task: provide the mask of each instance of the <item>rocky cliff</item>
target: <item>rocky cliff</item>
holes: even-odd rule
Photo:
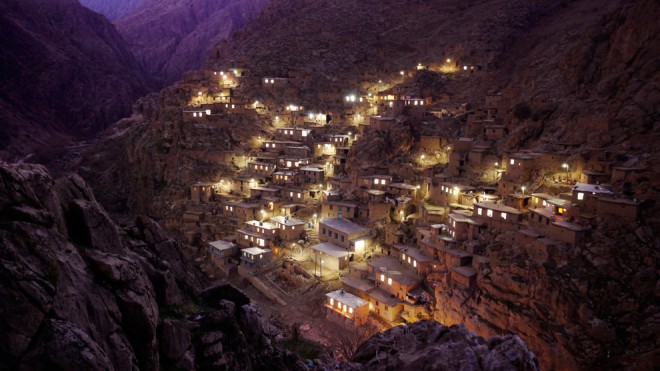
[[[41,152],[66,145],[72,141],[89,139],[120,118],[128,114],[135,99],[147,91],[148,83],[134,58],[113,26],[103,17],[83,7],[75,0],[40,1],[36,0],[20,1],[8,0],[0,3],[0,42],[2,49],[0,76],[0,157],[16,159],[33,152]],[[42,159],[50,160],[56,155],[46,154]]]
[[[376,335],[360,346],[352,360],[358,363],[366,370],[409,370],[413,369],[436,370],[540,370],[538,363],[534,355],[529,352],[525,344],[519,337],[511,335],[493,337],[487,340],[477,336],[461,325],[448,327],[433,321],[420,321],[408,326],[399,326]]]
[[[75,175],[55,180],[40,165],[11,165],[0,162],[0,276],[2,280],[0,313],[0,369],[120,370],[137,369],[258,369],[267,366],[273,369],[302,369],[296,356],[273,346],[272,340],[281,332],[264,319],[244,295],[229,286],[219,286],[203,291],[204,283],[187,262],[182,246],[167,238],[156,222],[141,216],[134,223],[120,228],[110,219],[81,178]]]
[[[185,1],[175,0],[157,1],[146,1],[131,13],[115,21],[118,30],[127,42],[131,50],[150,75],[162,84],[169,84],[177,80],[183,72],[201,67],[213,46],[219,40],[230,38],[234,31],[241,28],[250,20],[258,15],[268,0],[232,0],[191,0]]]

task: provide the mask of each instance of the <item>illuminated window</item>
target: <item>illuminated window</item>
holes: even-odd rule
[[[247,241],[248,237],[246,234],[244,237]]]
[[[406,255],[404,254],[402,254],[403,261],[404,260],[406,259]]]
[[[511,165],[514,165],[515,164],[515,160],[513,159],[511,159],[510,162]]]
[[[383,274],[382,273],[380,277],[382,282],[386,281],[385,280],[385,275]]]
[[[392,279],[390,278],[388,278],[388,285],[391,285],[392,283]]]
[[[350,308],[349,306],[349,313],[352,314],[353,312],[353,308]]]
[[[487,209],[487,215],[488,217],[492,217],[493,213],[493,211],[489,209],[488,211]]]
[[[413,261],[413,266],[416,267],[417,267],[417,262],[415,261]]]
[[[305,137],[308,135],[308,131],[304,130],[302,132],[302,136]]]
[[[374,182],[374,184],[380,184],[380,180],[379,179],[375,179]]]
[[[478,215],[482,215],[482,208],[479,208],[477,209]]]
[[[334,299],[332,298],[331,297],[329,302],[331,306],[334,305]]]
[[[577,195],[577,199],[580,200],[584,200],[584,193],[580,192]]]
[[[507,218],[507,214],[503,212],[501,214],[502,219],[506,220]]]

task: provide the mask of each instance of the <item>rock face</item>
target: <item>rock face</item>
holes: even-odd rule
[[[202,284],[182,253],[182,247],[165,237],[158,224],[145,217],[139,217],[135,225],[122,229],[116,226],[99,205],[85,183],[76,174],[54,181],[41,165],[11,165],[0,163],[0,277],[3,283],[0,288],[0,333],[0,369],[125,370],[135,369],[154,370],[162,368],[187,370],[201,368],[255,369],[272,364],[278,369],[302,369],[296,356],[273,346],[273,340],[279,333],[240,292],[230,286],[220,286],[198,295]]]
[[[448,327],[433,321],[420,321],[408,326],[400,326],[376,335],[360,346],[352,361],[358,363],[366,370],[407,370],[420,368],[426,370],[540,370],[537,360],[519,337],[510,335],[484,340],[460,325]]]
[[[103,17],[83,7],[75,0],[38,1],[34,0],[23,1],[7,0],[0,3],[0,43],[3,47],[0,77],[0,157],[15,159],[36,151],[42,151],[68,144],[72,140],[81,140],[90,138],[130,112],[133,102],[148,90],[149,84],[136,61],[115,28]]]
[[[248,21],[257,16],[268,0],[190,0],[186,1],[172,0],[147,0],[139,7],[129,14],[116,20],[115,24],[136,57],[143,64],[150,75],[162,84],[169,84],[177,80],[183,72],[201,67],[213,46],[220,40],[229,38],[235,30],[242,28]]]

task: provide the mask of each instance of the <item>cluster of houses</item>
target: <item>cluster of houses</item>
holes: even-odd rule
[[[324,302],[328,317],[346,323],[363,324],[370,313],[392,323],[430,317],[434,281],[443,280],[469,290],[476,285],[477,265],[489,260],[483,234],[514,233],[516,242],[526,247],[535,259],[546,260],[551,249],[558,245],[576,248],[589,239],[590,231],[602,217],[636,219],[641,202],[616,195],[603,183],[619,182],[644,169],[617,167],[601,156],[571,157],[570,148],[550,151],[519,151],[497,155],[497,143],[509,132],[502,118],[510,105],[501,94],[488,94],[484,108],[472,111],[467,104],[453,111],[466,119],[459,139],[436,135],[421,135],[416,147],[422,155],[447,152],[447,163],[441,172],[397,164],[388,168],[358,170],[346,168],[351,146],[363,136],[396,129],[400,117],[429,118],[446,109],[428,97],[409,95],[398,85],[376,93],[350,94],[330,90],[319,93],[319,101],[330,109],[325,113],[309,113],[297,104],[274,109],[272,99],[250,102],[237,94],[236,87],[260,89],[276,96],[296,98],[300,88],[309,83],[309,76],[293,72],[286,77],[251,77],[244,68],[225,71],[205,71],[189,77],[184,84],[193,92],[190,106],[183,110],[183,124],[221,126],[231,124],[233,114],[251,119],[265,115],[273,120],[275,128],[271,135],[257,138],[259,147],[257,151],[229,153],[223,160],[241,169],[236,175],[216,181],[191,184],[191,203],[210,206],[231,232],[222,239],[207,243],[212,261],[228,272],[238,265],[255,272],[283,254],[289,254],[294,246],[307,246],[307,256],[317,277],[341,277],[342,289],[327,293]],[[183,220],[203,227],[204,212],[189,210]],[[401,225],[412,226],[412,233],[403,231]]]

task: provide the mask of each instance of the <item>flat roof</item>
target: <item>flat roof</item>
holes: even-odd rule
[[[340,258],[348,256],[349,252],[345,248],[337,246],[331,243],[325,242],[327,243],[322,243],[315,245],[311,247],[312,249],[326,254],[332,256],[336,258]]]
[[[419,263],[429,262],[434,261],[434,259],[426,255],[420,250],[417,248],[408,248],[404,251],[405,250],[399,250],[403,253],[404,253],[409,256],[415,260]]]
[[[552,199],[547,199],[546,202],[556,206],[566,207],[571,205],[571,201],[558,198],[550,198]]]
[[[612,194],[613,192],[608,189],[596,184],[580,183],[576,183],[576,184],[572,189],[573,192],[589,192],[593,193]]]
[[[458,213],[451,213],[447,215],[449,216],[448,217],[456,221],[457,222],[468,222],[472,220],[468,216]]]
[[[362,226],[354,223],[342,218],[327,218],[321,220],[320,223],[344,233],[351,234],[370,230]]]
[[[288,217],[282,216],[276,216],[271,218],[274,222],[288,226],[294,226],[304,224],[306,224],[306,222],[296,219]]]
[[[249,189],[256,191],[273,192],[279,192],[280,190],[275,188],[257,187],[252,187]]]
[[[537,208],[533,209],[529,209],[530,211],[534,213],[539,214],[545,217],[550,218],[554,217],[555,215],[554,213],[546,209],[542,208]]]
[[[278,227],[273,224],[268,222],[263,222],[255,220],[251,220],[244,223],[251,225],[267,229],[275,229]]]
[[[260,255],[271,251],[270,249],[264,248],[255,247],[252,247],[248,248],[242,249],[242,251],[254,256],[255,255]]]
[[[325,294],[326,296],[335,300],[349,307],[354,309],[363,306],[368,305],[368,302],[350,293],[346,292],[342,289],[338,289],[340,290],[333,291]]]
[[[298,169],[301,171],[305,171],[320,172],[324,172],[325,170],[321,168],[309,166],[305,166]]]
[[[366,292],[376,287],[375,286],[372,281],[365,279],[356,278],[350,277],[342,277],[341,282],[346,285],[352,288],[356,289],[360,291]]]
[[[416,189],[416,187],[408,184],[402,183],[393,183],[389,184],[389,187],[397,188],[401,189],[414,190]]]
[[[513,214],[519,214],[522,213],[518,210],[514,208],[506,206],[495,204],[497,203],[487,202],[481,202],[479,203],[475,203],[475,206],[498,211],[503,212],[505,212]]]
[[[231,249],[236,246],[235,245],[235,244],[231,242],[222,240],[219,240],[211,242],[210,241],[209,245],[214,248],[221,251]]]

